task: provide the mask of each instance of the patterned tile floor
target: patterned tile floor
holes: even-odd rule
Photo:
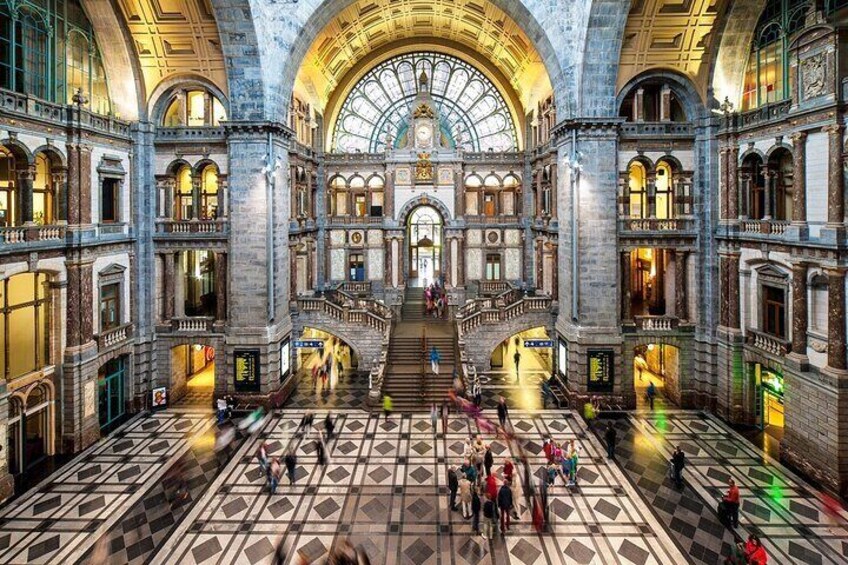
[[[629,416],[633,425],[648,437],[654,449],[668,457],[677,444],[687,455],[686,480],[703,499],[714,506],[726,490],[728,479],[733,478],[740,487],[741,500],[739,534],[746,538],[751,532],[761,536],[774,563],[808,563],[813,564],[848,563],[848,511],[838,502],[818,492],[777,462],[713,417],[694,412],[667,412],[662,414],[642,414]]]
[[[273,549],[282,538],[290,553],[318,561],[342,536],[365,547],[374,563],[531,563],[719,564],[735,538],[718,524],[714,508],[729,475],[741,483],[744,502],[738,534],[762,533],[774,563],[824,564],[848,562],[848,515],[838,502],[825,498],[716,419],[692,411],[622,414],[613,421],[620,433],[616,462],[607,461],[601,439],[605,419],[590,434],[582,420],[568,411],[540,410],[539,375],[523,375],[520,384],[509,374],[485,375],[484,402],[490,408],[500,394],[509,399],[512,425],[525,439],[533,473],[542,468],[541,440],[550,434],[559,441],[574,438],[583,446],[579,488],[555,486],[549,495],[552,530],[541,535],[533,529],[524,497],[516,488],[522,517],[507,536],[489,542],[471,534],[470,522],[447,509],[446,468],[460,462],[462,441],[476,430],[458,416],[452,417],[447,435],[432,432],[428,415],[395,415],[387,422],[360,409],[367,394],[367,379],[346,376],[333,390],[315,391],[306,376],[284,410],[271,419],[258,436],[237,443],[233,457],[217,458],[212,451],[215,429],[210,413],[185,407],[137,418],[79,456],[27,494],[0,509],[0,563],[270,563]],[[253,453],[263,439],[277,455],[290,445],[298,454],[297,480],[291,487],[285,479],[275,495],[269,494]],[[338,434],[329,444],[331,460],[326,468],[317,465],[314,437],[299,438],[292,433],[306,409],[314,410],[319,423],[330,408],[336,416]],[[677,443],[687,451],[686,487],[677,491],[665,476],[667,457]],[[185,471],[186,497],[174,499],[176,469]],[[511,448],[495,439],[497,459],[502,460]]]
[[[44,482],[0,511],[0,563],[73,563],[79,560],[99,536],[103,534],[164,475],[171,465],[188,450],[193,439],[212,424],[211,418],[205,414],[159,412],[153,415],[132,420],[108,438],[94,445]]]
[[[686,561],[617,468],[608,464],[600,444],[571,413],[549,411],[538,413],[513,411],[510,424],[524,437],[534,473],[543,466],[542,439],[550,434],[560,440],[576,438],[583,448],[579,488],[554,487],[549,496],[553,532],[539,535],[533,528],[527,506],[520,494],[521,518],[508,535],[489,542],[471,534],[471,523],[447,508],[446,472],[449,464],[460,464],[464,438],[476,432],[463,417],[451,417],[448,433],[434,436],[428,415],[394,416],[387,421],[360,411],[336,411],[338,433],[330,443],[331,461],[325,469],[317,464],[314,437],[303,439],[293,435],[303,411],[289,411],[271,422],[259,438],[244,446],[153,560],[164,563],[265,563],[281,537],[308,562],[321,558],[341,536],[367,549],[373,563],[636,563],[682,563]],[[298,462],[296,483],[290,487],[285,479],[275,495],[270,494],[253,455],[262,440],[269,442],[271,454],[282,454],[288,445],[297,450]],[[505,457],[509,448],[497,439],[492,445],[498,459]]]

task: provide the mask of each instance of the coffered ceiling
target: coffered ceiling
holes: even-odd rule
[[[701,95],[705,95],[709,71],[709,58],[718,34],[714,26],[725,8],[728,0],[633,0],[624,35],[618,78],[618,88],[623,87],[631,78],[644,71],[654,68],[677,70],[692,79]]]
[[[323,109],[347,73],[383,48],[414,38],[427,38],[431,46],[440,40],[480,54],[510,82],[524,108],[529,108],[539,99],[551,93],[550,81],[539,56],[528,37],[518,24],[493,4],[484,0],[358,0],[340,12],[319,34],[306,56],[298,78],[298,90],[306,92],[310,101]]]
[[[216,23],[209,0],[117,0],[131,34],[134,50],[138,57],[143,75],[146,92],[149,96],[161,81],[173,75],[187,73],[203,76],[212,81],[222,92],[227,92],[226,72]]]

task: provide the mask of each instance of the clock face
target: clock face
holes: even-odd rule
[[[416,137],[420,145],[427,145],[431,142],[432,136],[432,131],[430,127],[422,124],[416,128]]]

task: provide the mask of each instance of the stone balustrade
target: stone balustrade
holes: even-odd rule
[[[133,324],[125,324],[118,327],[102,332],[94,337],[99,350],[104,350],[125,342],[132,336]]]
[[[8,114],[21,116],[50,123],[61,130],[67,127],[69,122],[97,132],[120,136],[129,139],[131,133],[129,123],[110,116],[103,116],[75,106],[48,102],[31,96],[0,88],[0,111]]]
[[[694,137],[695,133],[694,125],[690,122],[626,122],[621,124],[620,129],[621,136],[624,138],[641,137]]]
[[[625,218],[620,221],[621,232],[682,232],[693,231],[695,228],[695,220],[692,218],[672,218],[668,219],[646,218]]]
[[[762,351],[773,355],[780,356],[785,355],[791,351],[791,343],[787,340],[774,336],[752,328],[746,328],[746,342],[751,346]]]
[[[341,288],[343,291],[352,295],[359,295],[361,294],[370,295],[371,291],[371,281],[346,281],[341,284]]]
[[[356,298],[337,290],[328,292],[322,297],[297,297],[297,305],[300,311],[305,313],[316,312],[326,315],[341,322],[356,324],[372,328],[384,333],[391,324],[392,314],[390,308],[373,300]]]
[[[781,236],[785,233],[791,222],[780,220],[741,220],[740,229],[743,234],[750,235],[772,235]]]
[[[32,225],[27,226],[5,227],[0,228],[0,244],[7,245],[12,245],[30,242],[57,241],[64,241],[66,233],[66,226],[62,225],[46,225],[44,226]]]
[[[636,316],[635,321],[638,329],[645,331],[658,332],[673,331],[677,329],[680,321],[677,318],[669,316]]]
[[[207,317],[197,317],[175,318],[171,320],[172,327],[172,331],[179,333],[209,333],[213,331],[213,326],[215,321],[214,317],[209,316]]]
[[[229,233],[229,223],[227,219],[205,220],[185,220],[157,219],[155,222],[157,234],[170,234],[182,236],[190,236],[194,234],[219,235],[225,235]]]
[[[460,335],[464,335],[482,325],[491,324],[500,324],[517,318],[529,312],[546,312],[550,310],[553,301],[550,296],[522,296],[510,302],[504,300],[499,297],[495,299],[478,299],[470,302],[458,310],[456,317]],[[505,295],[511,296],[520,295],[521,291],[511,288]]]

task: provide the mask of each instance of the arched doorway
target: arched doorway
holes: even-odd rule
[[[212,406],[215,383],[215,348],[206,344],[194,343],[174,346],[171,350],[171,393],[176,401],[182,404]]]
[[[10,397],[8,429],[9,469],[12,474],[17,475],[34,469],[48,457],[53,454],[52,440],[53,432],[53,389],[44,382],[31,388],[24,399],[17,394]]]
[[[315,386],[324,389],[335,389],[339,381],[356,371],[359,365],[359,359],[354,349],[338,336],[320,329],[309,327],[305,327],[302,334],[295,342],[295,356],[296,370],[313,378],[317,379],[319,375],[319,370],[323,367],[327,369],[326,379],[321,379],[320,385],[316,380]]]
[[[443,219],[439,212],[433,207],[428,205],[422,205],[415,208],[409,215],[407,229],[408,253],[409,259],[407,277],[407,286],[423,288],[442,277]]]
[[[510,388],[510,400],[514,405],[523,409],[534,410],[544,407],[540,392],[541,382],[551,379],[553,368],[553,342],[544,326],[537,326],[514,334],[497,345],[492,352],[490,359],[491,371],[487,372],[485,377],[492,383],[499,384]]]
[[[675,406],[679,403],[680,393],[680,361],[679,348],[672,345],[660,343],[651,343],[635,347],[633,369],[637,409],[650,409],[650,404],[647,393],[652,382],[656,391],[654,402],[655,409],[667,406]]]

